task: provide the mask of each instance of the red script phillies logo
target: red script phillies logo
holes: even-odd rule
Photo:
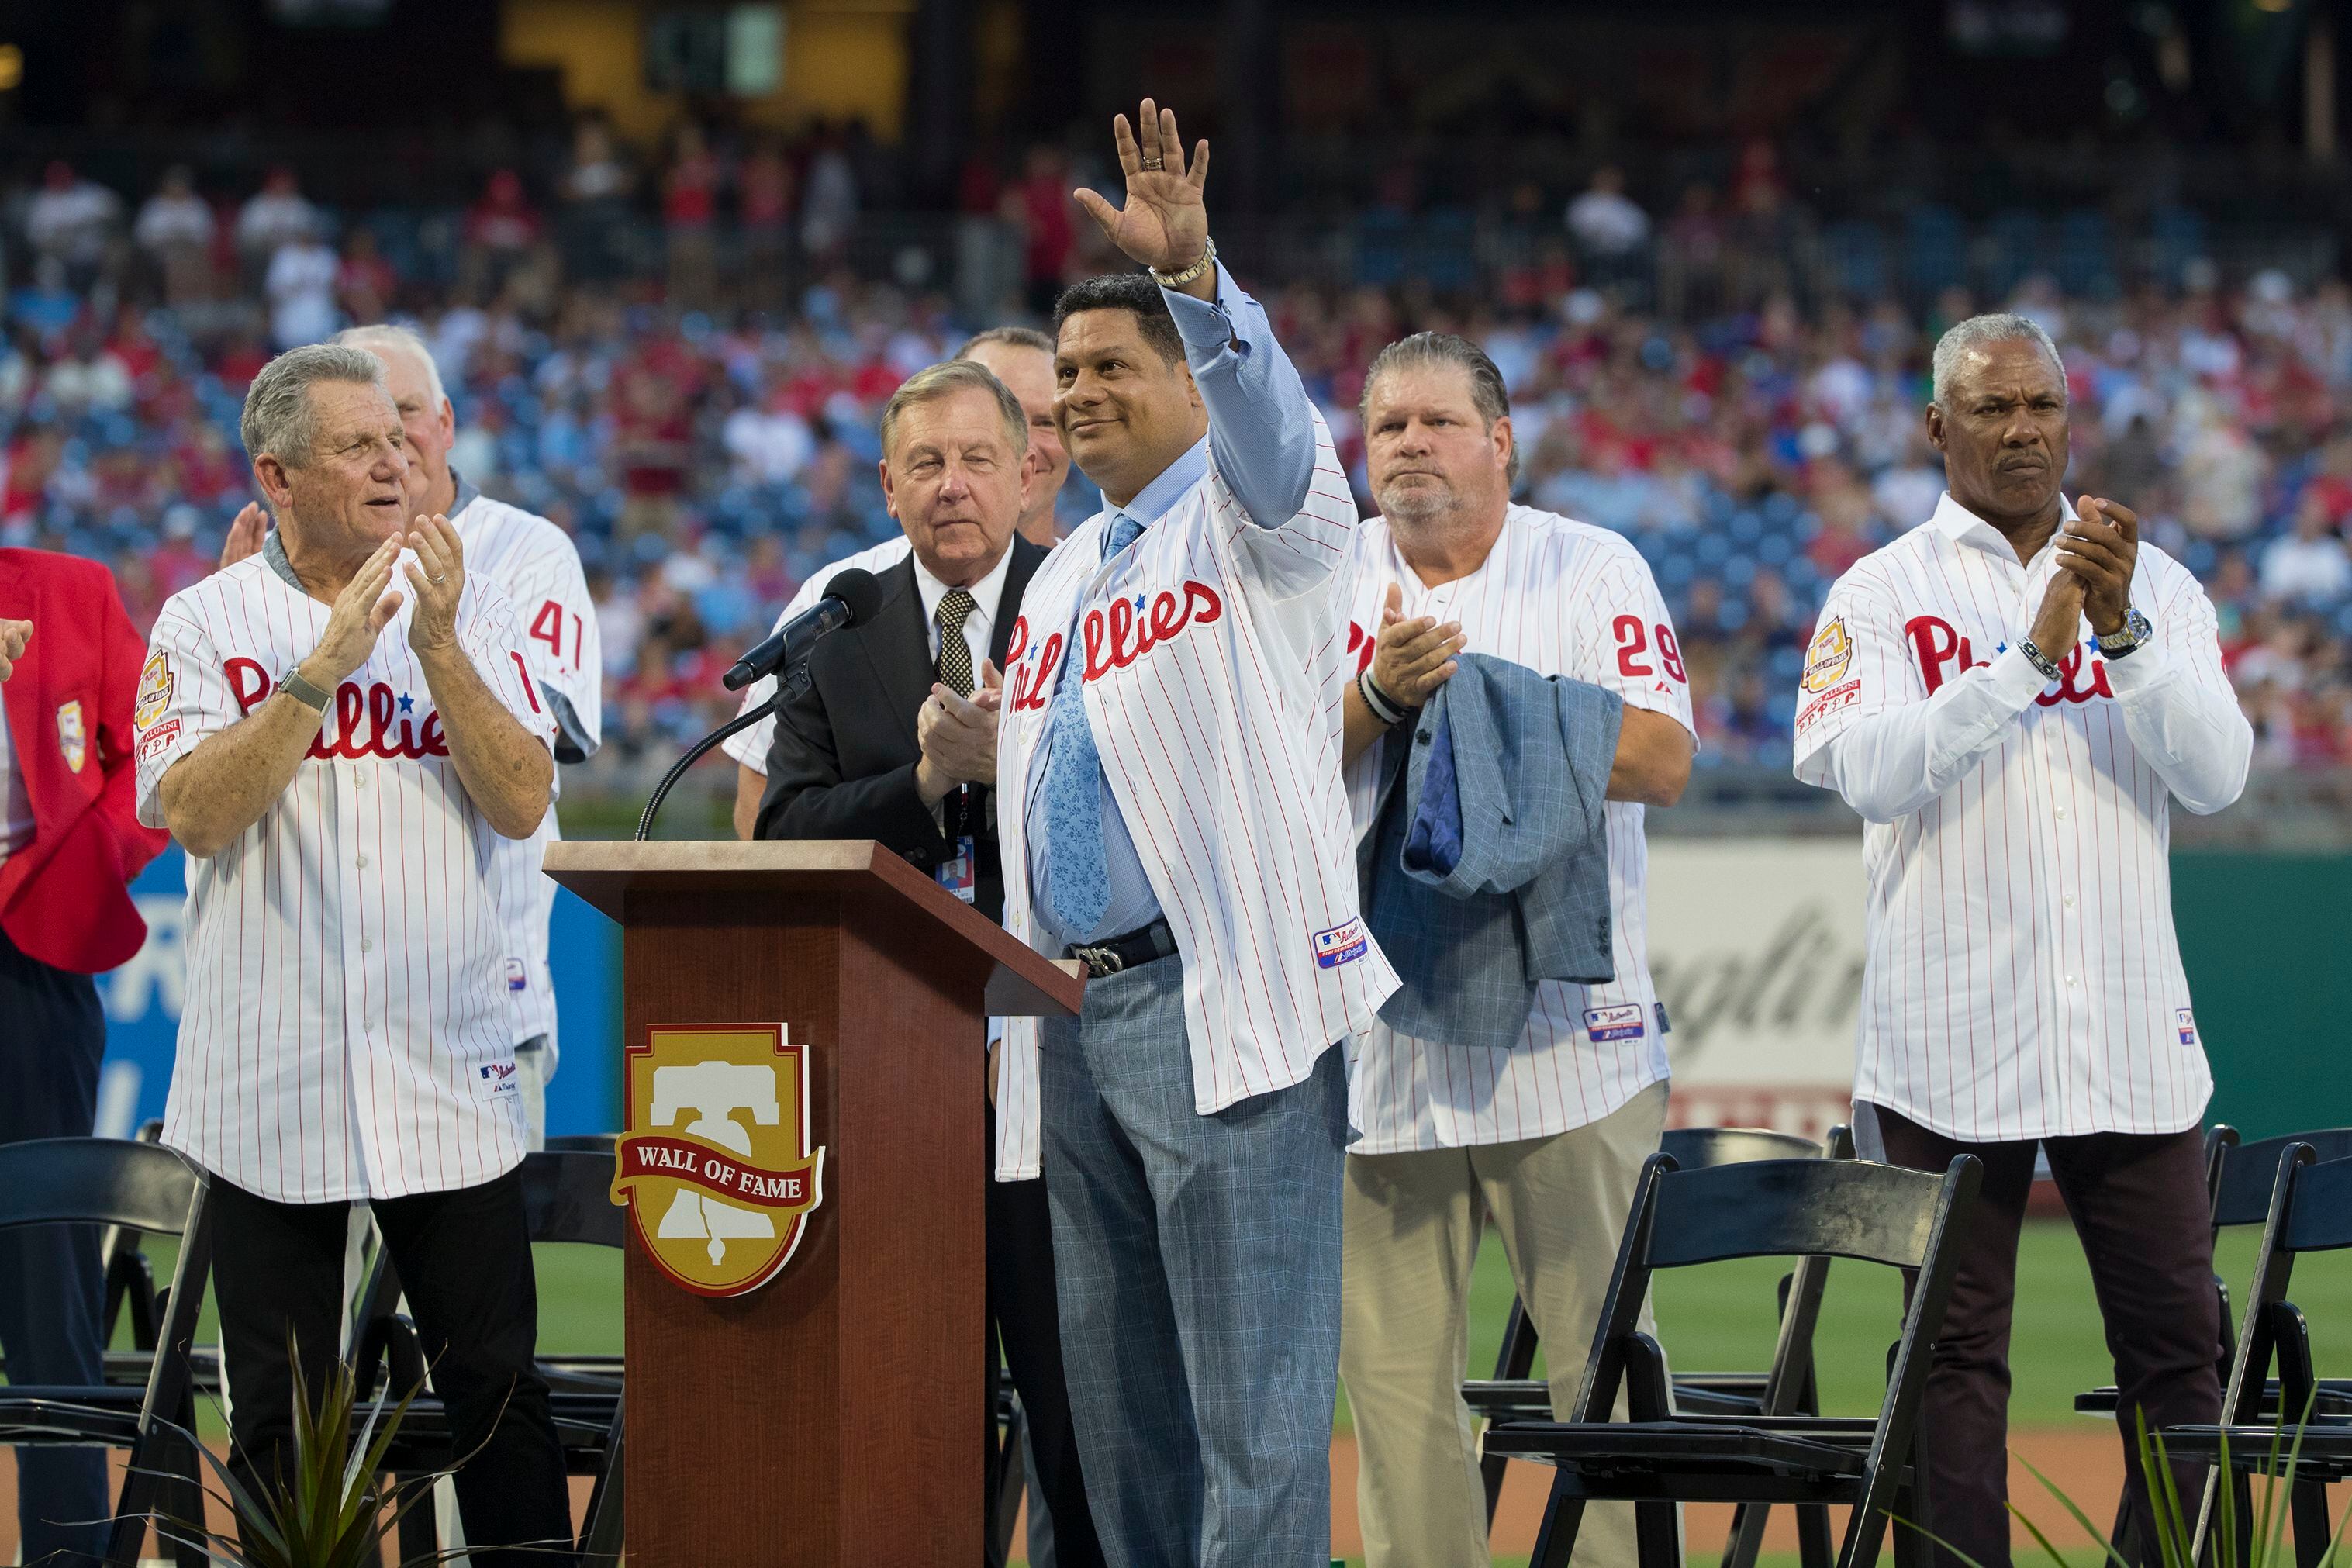
[[[1157,646],[1194,626],[1217,622],[1223,612],[1221,597],[1209,584],[1188,578],[1181,595],[1173,591],[1116,600],[1106,607],[1087,610],[1079,622],[1085,656],[1082,679],[1094,681],[1113,668],[1126,668]],[[1011,704],[1013,711],[1044,710],[1064,650],[1065,637],[1056,631],[1045,638],[1033,669],[1014,668]],[[1020,662],[1028,647],[1029,623],[1024,616],[1015,620],[1005,656],[1009,664]]]
[[[415,699],[379,680],[363,690],[355,682],[344,681],[335,691],[333,729],[337,738],[331,743],[323,728],[309,745],[307,754],[313,759],[360,760],[366,757],[419,759],[450,754],[436,711],[426,713],[419,726],[410,716]],[[268,697],[275,685],[258,661],[236,656],[226,661],[223,671],[242,713],[249,713]]]
[[[1913,616],[1904,626],[1919,666],[1927,693],[1932,697],[1948,677],[1948,666],[1955,672],[1986,666],[1974,658],[1969,638],[1958,635],[1950,624],[1934,616]],[[2084,664],[2083,646],[2079,643],[2058,660],[2061,677],[2057,690],[2040,693],[2035,700],[2040,706],[2052,707],[2063,700],[2083,704],[2095,698],[2113,698],[2104,661],[2091,659],[2088,680],[2078,684]]]

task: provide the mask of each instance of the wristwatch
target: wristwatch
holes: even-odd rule
[[[332,694],[320,689],[302,677],[298,668],[289,670],[279,684],[278,690],[323,715],[333,700]]]
[[[2135,651],[2152,637],[2152,624],[2137,608],[2126,607],[2123,626],[2116,632],[2097,636],[2096,645],[2101,655],[2107,659],[2122,658]]]
[[[1205,237],[1203,253],[1194,263],[1176,272],[1163,272],[1155,268],[1148,269],[1154,281],[1164,288],[1181,289],[1197,280],[1213,263],[1218,254],[1213,237]]]

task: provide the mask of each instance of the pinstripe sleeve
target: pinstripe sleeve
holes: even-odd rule
[[[1886,824],[1918,809],[1950,787],[2030,707],[2045,684],[2041,674],[2015,647],[2000,653],[1991,663],[1964,670],[1927,695],[1905,650],[1905,638],[1883,588],[1857,569],[1833,586],[1808,654],[1796,722],[1794,772],[1805,783],[1836,790],[1865,821]]]
[[[2210,816],[2234,802],[2242,791],[2250,765],[2253,734],[2222,666],[2218,639],[2218,620],[2210,597],[2185,568],[2177,568],[2177,585],[2158,609],[2155,641],[2122,658],[2104,660],[2105,670],[2122,712],[2131,743],[2189,811]]]
[[[179,598],[164,607],[154,626],[134,699],[133,720],[136,733],[137,814],[142,826],[165,827],[158,790],[163,774],[180,758],[209,736],[234,724],[240,716],[229,690],[220,655],[209,633],[194,619]]]
[[[526,629],[521,649],[558,727],[561,761],[577,762],[595,753],[601,743],[602,658],[598,622],[577,552],[551,524],[531,540],[531,554],[501,587]]]
[[[460,608],[466,623],[458,637],[474,666],[495,696],[531,734],[552,750],[557,731],[553,717],[541,696],[524,649],[524,638],[511,602],[488,579],[469,572],[466,605]]]

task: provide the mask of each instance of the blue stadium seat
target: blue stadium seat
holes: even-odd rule
[[[1984,258],[1980,285],[1987,298],[2005,299],[2029,273],[2046,269],[2050,261],[2043,221],[2040,214],[2023,209],[2008,209],[1993,216],[1984,233]]]
[[[2061,287],[2066,293],[2105,299],[2118,293],[2112,235],[2105,215],[2094,209],[2079,208],[2067,211],[2060,220],[2054,268]]]
[[[1354,225],[1355,252],[1354,274],[1359,283],[1391,288],[1402,280],[1406,270],[1407,221],[1402,214],[1383,208],[1364,214]]]
[[[1885,233],[1878,224],[1862,220],[1843,220],[1827,225],[1822,237],[1825,270],[1834,289],[1857,300],[1874,300],[1886,293],[1889,271]]]
[[[1913,206],[1904,215],[1904,282],[1914,296],[1926,300],[1944,289],[1967,281],[1967,234],[1959,216],[1950,208],[1931,203]]]

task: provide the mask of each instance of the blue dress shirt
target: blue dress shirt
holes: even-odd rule
[[[1312,482],[1316,446],[1312,407],[1297,370],[1275,340],[1262,305],[1239,289],[1220,264],[1213,303],[1163,288],[1207,415],[1210,433],[1142,489],[1126,506],[1104,508],[1105,530],[1121,513],[1149,529],[1207,475],[1212,447],[1220,470],[1254,524],[1277,528],[1296,515]],[[1035,755],[1027,798],[1027,835],[1031,901],[1040,927],[1062,944],[1094,942],[1148,925],[1162,912],[1108,782],[1098,774],[1109,898],[1102,918],[1090,931],[1066,931],[1053,916],[1041,778],[1051,749],[1045,745]]]

